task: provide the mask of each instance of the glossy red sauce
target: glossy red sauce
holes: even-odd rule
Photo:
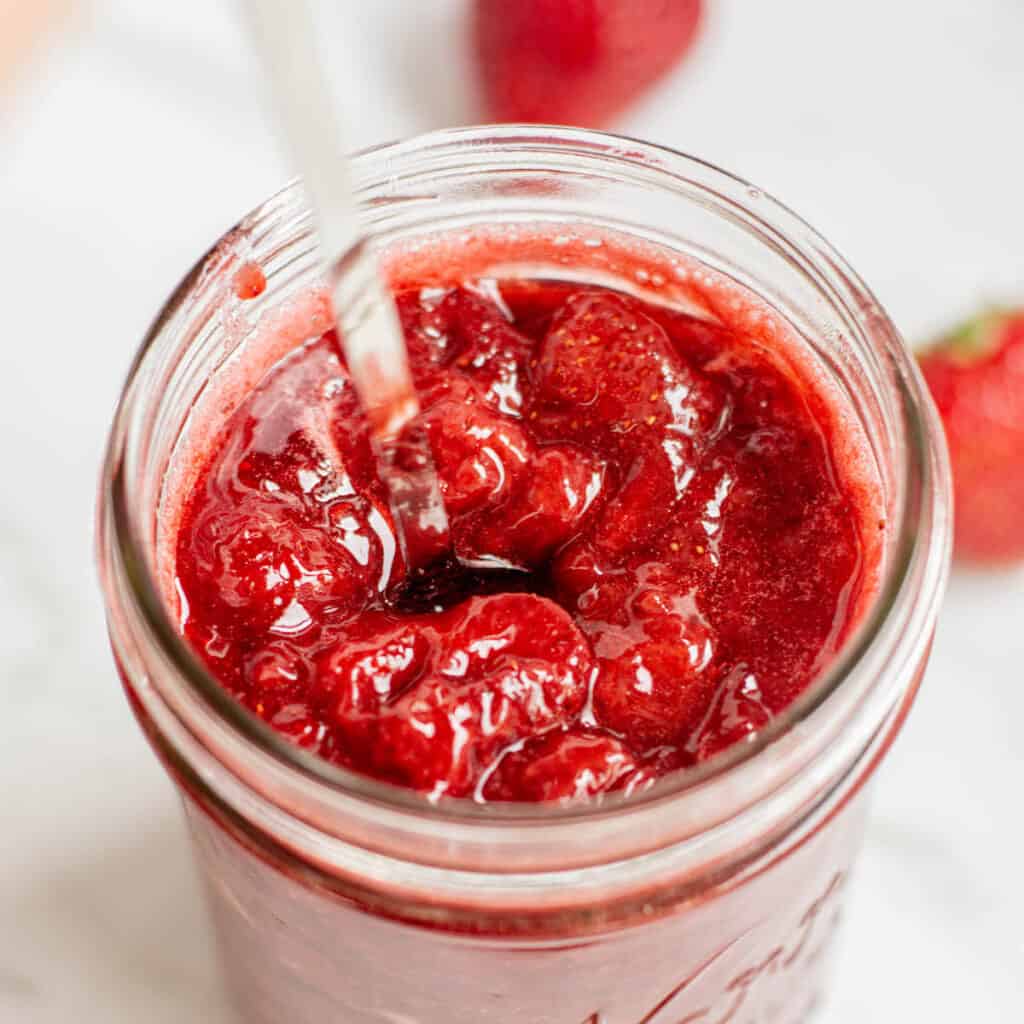
[[[429,794],[523,801],[575,798],[637,787],[751,737],[802,692],[836,653],[866,602],[875,572],[870,534],[880,528],[877,497],[843,462],[852,439],[839,437],[828,398],[757,334],[652,305],[602,288],[547,283],[469,281],[458,287],[403,287],[397,299],[458,554],[497,556],[530,569],[520,577],[456,575],[415,605],[389,603],[384,593],[405,574],[358,406],[330,333],[290,354],[247,396],[209,451],[183,507],[176,543],[176,573],[184,633],[225,688],[278,731],[331,762]]]

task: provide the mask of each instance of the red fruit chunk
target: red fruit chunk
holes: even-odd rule
[[[369,613],[353,624],[351,632],[318,661],[316,688],[328,722],[337,730],[340,743],[378,775],[433,794],[468,796],[497,756],[508,745],[574,719],[585,703],[592,659],[589,647],[569,616],[550,601],[527,593],[472,598],[445,613],[397,618],[387,613]]]
[[[327,711],[327,721],[339,728],[353,746],[366,747],[373,742],[379,713],[384,706],[397,700],[406,688],[422,676],[438,637],[429,632],[425,624],[412,619],[397,621],[389,613],[369,612],[317,660],[313,690],[314,701]]]
[[[713,384],[692,368],[675,348],[662,326],[643,312],[634,301],[606,292],[579,292],[568,299],[553,320],[540,347],[534,372],[535,386],[529,413],[537,429],[593,442],[627,453],[670,436],[678,441],[680,458],[703,445],[717,429],[722,403]]]
[[[482,403],[477,389],[465,383],[452,385],[450,395],[432,406],[423,416],[448,513],[454,517],[486,507],[493,509],[510,498],[529,469],[535,446],[517,422],[499,415]]]
[[[482,550],[495,550],[504,546],[506,559],[526,566],[539,566],[557,549],[574,536],[602,504],[606,474],[604,462],[572,445],[547,445],[539,449],[518,499],[505,508],[499,520],[492,525],[489,537],[478,540],[477,547]]]
[[[1024,560],[1024,349],[1024,310],[989,314],[976,319],[920,355],[920,363],[943,421],[951,458],[954,490],[954,546],[957,557],[970,562],[995,565]]]
[[[191,548],[180,569],[200,575],[207,582],[202,592],[194,592],[190,602],[197,613],[207,598],[214,600],[224,621],[266,631],[270,636],[292,637],[313,628],[329,606],[351,612],[367,602],[374,581],[367,564],[362,564],[324,530],[310,528],[310,524],[274,497],[250,493],[229,509],[212,507],[194,521]]]
[[[520,415],[523,406],[522,383],[525,367],[533,348],[533,342],[515,330],[498,306],[464,289],[456,289],[447,296],[442,305],[452,321],[456,342],[451,366],[474,380],[482,389],[485,400],[506,415]]]
[[[268,714],[264,710],[263,715],[273,728],[297,745],[314,751],[318,750],[324,734],[323,726],[316,720],[307,703],[301,700],[280,704],[272,714]]]
[[[534,343],[515,329],[499,305],[465,288],[455,288],[439,296],[435,291],[405,292],[399,297],[399,314],[417,375],[417,385],[427,405],[440,394],[453,375],[473,381],[482,400],[497,411],[510,416],[518,416],[523,406],[522,381],[525,367]],[[449,369],[449,375],[440,376],[435,372],[438,365]]]
[[[306,655],[298,643],[282,640],[273,640],[243,660],[244,691],[241,695],[247,706],[280,733],[296,744],[311,750],[318,750],[326,732],[309,704],[310,668]]]
[[[567,445],[538,446],[519,423],[484,406],[475,387],[464,383],[451,385],[450,395],[433,405],[423,417],[432,448],[457,552],[465,558],[496,557],[520,566],[538,565],[549,553],[574,535],[602,492],[604,477],[603,462],[589,453]]]
[[[772,715],[767,707],[756,676],[744,665],[739,665],[731,671],[719,685],[712,701],[699,726],[685,746],[698,762],[705,761],[733,745],[750,740],[771,721]]]
[[[563,801],[588,797],[626,786],[639,774],[636,761],[630,751],[621,741],[605,733],[586,731],[578,727],[566,730],[558,729],[531,740],[505,754],[483,789],[487,800],[526,801]]]
[[[291,642],[279,639],[270,641],[245,659],[244,675],[254,702],[272,700],[280,704],[307,693],[309,675],[308,666],[300,650]]]
[[[624,735],[635,749],[645,751],[664,744],[684,742],[692,729],[698,725],[709,692],[708,679],[701,675],[702,667],[699,658],[700,644],[682,646],[669,643],[643,641],[630,646],[616,658],[600,660],[600,677],[594,696],[595,714],[604,726]]]
[[[529,406],[529,423],[540,436],[566,438],[616,455],[620,481],[614,500],[592,531],[592,540],[604,561],[615,565],[623,555],[649,542],[668,523],[672,507],[682,499],[697,470],[700,455],[723,428],[725,404],[717,386],[687,364],[659,324],[639,310],[635,302],[606,293],[580,293],[570,298],[553,320],[541,346],[535,369],[535,386]]]
[[[476,0],[474,31],[477,61],[488,115],[492,120],[599,126],[617,114],[667,72],[688,51],[697,31],[702,5],[698,0],[515,0]]]
[[[627,625],[592,621],[594,647],[600,669],[594,689],[594,711],[601,724],[624,736],[636,751],[647,751],[665,744],[685,742],[691,731],[698,726],[714,688],[713,637],[693,598],[682,586],[672,587],[667,579],[653,583],[640,583],[630,594],[625,607]]]

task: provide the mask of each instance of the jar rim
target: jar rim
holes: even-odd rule
[[[949,565],[949,470],[935,413],[911,354],[870,290],[833,247],[792,210],[744,180],[704,160],[662,146],[601,132],[531,125],[503,125],[444,130],[366,149],[352,157],[355,174],[371,179],[359,189],[367,193],[374,185],[373,172],[388,174],[403,156],[429,151],[440,157],[491,146],[524,154],[540,150],[615,160],[617,166],[639,168],[666,185],[674,179],[713,181],[723,195],[731,191],[757,195],[758,211],[749,215],[807,259],[827,264],[828,272],[871,302],[871,332],[894,366],[899,385],[898,406],[906,440],[896,478],[898,506],[894,544],[876,593],[856,630],[816,680],[749,742],[735,745],[702,765],[661,777],[647,790],[627,796],[615,793],[589,803],[481,804],[462,798],[425,799],[422,794],[344,769],[292,744],[233,698],[204,666],[174,626],[151,565],[125,475],[125,447],[132,407],[138,375],[162,331],[196,286],[219,242],[200,258],[169,297],[146,334],[130,368],[115,417],[101,482],[100,509],[109,515],[109,537],[143,626],[196,699],[240,740],[307,781],[424,822],[521,828],[530,824],[555,825],[602,818],[680,799],[696,788],[721,780],[753,761],[821,708],[881,643],[906,641],[905,632],[883,636],[892,616],[911,599],[911,578],[924,562],[928,577],[928,612],[932,612],[941,595]],[[255,222],[300,190],[294,181],[243,218],[241,226]],[[934,523],[931,532],[918,529],[924,520]]]

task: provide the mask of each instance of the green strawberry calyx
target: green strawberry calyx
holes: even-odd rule
[[[930,350],[941,352],[957,362],[964,364],[974,363],[992,354],[999,349],[1007,328],[1013,321],[1024,317],[1024,313],[1003,308],[992,308],[969,320],[935,344]]]

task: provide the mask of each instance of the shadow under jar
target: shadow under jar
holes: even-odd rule
[[[819,680],[755,737],[697,768],[662,778],[647,791],[582,805],[485,805],[424,797],[335,767],[290,744],[228,696],[186,646],[175,623],[168,504],[181,479],[184,449],[202,447],[265,371],[297,344],[328,326],[322,310],[310,312],[305,333],[278,331],[276,345],[255,346],[260,329],[286,301],[299,304],[318,280],[315,245],[300,190],[292,185],[255,211],[199,262],[162,309],[130,372],[111,435],[99,506],[99,553],[113,647],[131,705],[181,792],[235,1004],[248,1024],[513,1024],[795,1024],[808,1018],[822,991],[822,971],[861,836],[867,783],[902,724],[925,666],[949,559],[948,473],[936,420],[908,351],[872,295],[827,243],[792,213],[740,180],[691,157],[613,136],[559,129],[504,127],[449,131],[375,149],[354,159],[366,225],[383,254],[416,252],[417,240],[493,225],[578,235],[611,233],[702,264],[751,291],[786,319],[815,364],[859,418],[887,518],[877,591],[857,630]],[[570,266],[520,269],[635,289],[636,280],[620,281],[596,246]],[[260,298],[242,304],[233,296],[232,275],[248,259],[263,266],[268,284]]]

